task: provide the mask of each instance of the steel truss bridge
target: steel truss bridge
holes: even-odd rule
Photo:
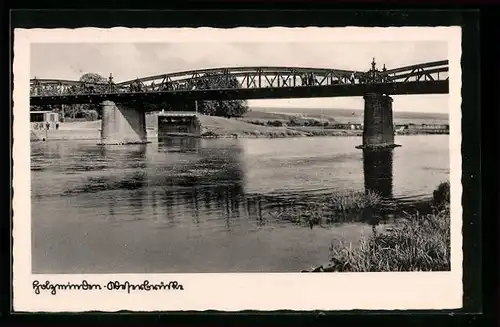
[[[105,100],[120,102],[154,102],[184,100],[220,100],[243,99],[300,98],[351,96],[361,96],[370,92],[383,93],[392,95],[403,94],[444,94],[449,92],[448,60],[423,63],[394,69],[377,69],[374,59],[371,69],[365,72],[348,70],[299,67],[244,67],[220,68],[186,71],[152,76],[115,83],[111,75],[107,83],[87,83],[78,81],[51,79],[30,79],[30,105],[93,103],[99,103]]]

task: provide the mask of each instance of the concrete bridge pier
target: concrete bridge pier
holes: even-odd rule
[[[394,143],[394,134],[393,115],[392,104],[393,100],[389,95],[378,93],[367,93],[364,97],[365,102],[364,107],[363,144],[356,147],[360,149],[386,149],[400,146],[395,144]]]
[[[132,144],[137,144],[148,143],[147,138],[145,115],[144,111],[136,107],[122,104],[116,104],[111,101],[104,101],[101,103],[102,111],[101,145]]]

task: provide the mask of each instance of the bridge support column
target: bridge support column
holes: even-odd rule
[[[363,144],[357,147],[361,149],[380,149],[393,148],[399,146],[399,145],[394,144],[394,130],[392,105],[393,99],[388,95],[377,93],[369,93],[364,96],[365,103],[364,108]]]
[[[122,144],[133,144],[148,143],[147,138],[145,115],[144,111],[143,111],[131,106],[122,105],[118,105],[111,101],[105,101],[101,104],[102,110],[102,118],[101,141],[101,145]]]

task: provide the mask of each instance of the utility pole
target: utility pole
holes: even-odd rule
[[[64,121],[64,104],[61,104],[61,118],[60,116],[59,121]],[[60,88],[60,92],[59,92],[61,96],[62,96],[64,92],[63,91],[63,87],[61,84]]]

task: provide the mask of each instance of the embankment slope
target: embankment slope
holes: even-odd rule
[[[252,137],[276,137],[299,136],[305,135],[305,133],[300,131],[294,130],[284,127],[278,127],[255,125],[238,120],[212,116],[206,116],[202,115],[200,118],[204,134],[222,137],[225,136]]]
[[[305,132],[284,127],[261,126],[248,123],[234,119],[220,117],[199,115],[199,118],[202,125],[202,132],[204,136],[221,137],[284,137],[303,136],[309,134]],[[96,140],[100,138],[101,119],[96,121],[68,122],[61,123],[58,130],[31,130],[31,141],[54,140]],[[156,131],[148,128],[148,135],[152,137],[156,135]]]

